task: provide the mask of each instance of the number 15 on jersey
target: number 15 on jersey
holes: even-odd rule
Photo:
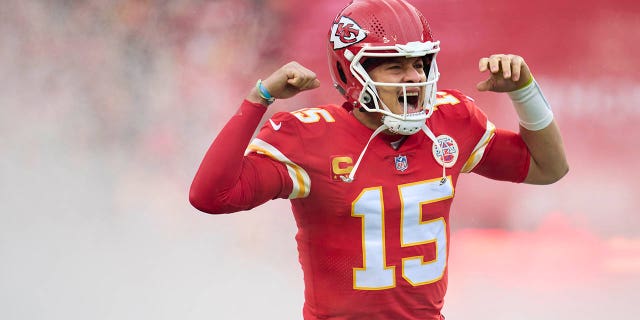
[[[435,282],[441,279],[446,268],[447,254],[447,232],[446,223],[443,217],[427,221],[422,221],[423,211],[423,205],[452,198],[454,193],[450,177],[443,186],[439,178],[397,186],[401,204],[400,243],[402,247],[418,246],[433,243],[436,249],[436,258],[430,261],[425,261],[423,256],[402,257],[401,266],[389,266],[386,257],[387,248],[385,239],[385,212],[382,187],[364,188],[352,205],[352,216],[362,219],[362,246],[363,268],[353,268],[354,290],[381,290],[395,287],[396,272],[399,267],[403,278],[413,286],[417,286]]]

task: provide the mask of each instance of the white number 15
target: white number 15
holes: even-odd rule
[[[406,247],[434,243],[436,250],[435,260],[425,261],[423,256],[403,257],[401,271],[404,279],[414,286],[432,283],[441,279],[445,270],[447,258],[447,244],[446,223],[443,217],[427,221],[422,221],[422,205],[447,199],[453,198],[453,187],[449,178],[443,186],[438,179],[424,181],[397,186],[401,202],[400,242],[402,247]],[[380,290],[396,287],[395,278],[396,266],[388,266],[386,260],[385,229],[385,212],[382,191],[381,187],[365,188],[352,204],[352,216],[362,218],[362,236],[363,268],[353,268],[354,289],[361,290]]]

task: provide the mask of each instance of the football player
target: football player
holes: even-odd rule
[[[439,75],[436,60],[441,45],[432,36],[427,20],[415,7],[402,0],[356,0],[343,9],[334,20],[328,35],[328,58],[334,85],[345,98],[344,103],[319,106],[275,114],[264,124],[256,138],[252,136],[268,106],[278,99],[286,99],[321,85],[314,72],[295,62],[290,62],[257,83],[207,151],[191,186],[190,201],[195,208],[208,213],[217,214],[249,210],[273,198],[289,198],[298,228],[296,238],[305,284],[304,319],[442,319],[441,311],[446,290],[450,232],[449,213],[460,174],[472,172],[497,180],[546,185],[559,180],[568,170],[560,134],[549,105],[522,57],[509,54],[494,54],[479,60],[479,71],[488,73],[488,79],[476,85],[480,91],[508,92],[519,117],[520,129],[518,133],[496,128],[470,98],[456,90],[436,90]]]

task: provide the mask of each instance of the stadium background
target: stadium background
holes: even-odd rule
[[[0,313],[3,319],[299,319],[304,290],[293,238],[296,229],[286,201],[278,199],[248,213],[214,217],[198,213],[187,202],[188,186],[206,148],[258,77],[293,59],[317,71],[324,87],[272,106],[272,112],[337,101],[326,66],[325,45],[328,26],[345,1],[235,0],[119,1],[33,1],[3,0],[0,6],[0,284]],[[471,174],[461,179],[452,213],[450,287],[444,312],[448,319],[629,319],[640,313],[640,174],[638,170],[640,103],[640,5],[635,1],[577,1],[567,0],[511,1],[413,0],[430,21],[436,38],[443,42],[438,62],[442,75],[440,88],[457,88],[474,97],[498,126],[516,129],[516,117],[504,95],[475,92],[475,84],[485,76],[476,71],[477,59],[485,54],[508,52],[524,55],[551,103],[565,138],[571,170],[562,182],[544,187],[492,182]]]

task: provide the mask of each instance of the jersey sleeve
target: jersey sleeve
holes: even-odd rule
[[[200,211],[214,214],[235,212],[244,210],[248,210],[274,198],[284,198],[288,196],[292,187],[289,179],[286,167],[279,162],[274,161],[270,158],[260,154],[245,155],[245,150],[266,109],[263,105],[251,103],[245,100],[236,113],[222,129],[206,153],[195,176],[190,188],[189,199],[192,205]]]
[[[448,93],[460,100],[467,108],[459,109],[469,113],[463,116],[467,121],[467,128],[476,142],[474,148],[465,163],[461,171],[465,173],[472,172],[496,180],[516,182],[522,182],[527,177],[529,165],[530,155],[526,145],[519,134],[503,129],[497,129],[482,110],[476,106],[473,100],[467,96],[455,90],[450,90]]]
[[[259,155],[268,158],[284,166],[286,173],[283,178],[291,185],[290,193],[285,197],[289,199],[303,198],[309,196],[311,180],[309,175],[302,165],[296,162],[296,159],[302,159],[305,157],[304,144],[301,138],[301,133],[299,129],[300,122],[292,113],[284,112],[276,113],[276,114],[266,122],[255,139],[252,140],[245,152],[248,156]]]
[[[530,162],[530,155],[529,150],[519,134],[507,130],[497,129],[495,133],[484,149],[482,156],[479,162],[472,172],[495,180],[508,181],[519,183],[523,182],[526,178],[528,173]]]

